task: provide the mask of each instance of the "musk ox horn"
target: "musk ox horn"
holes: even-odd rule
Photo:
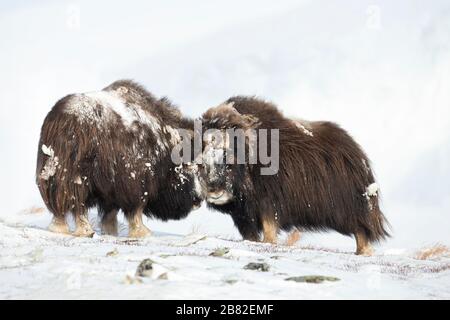
[[[241,114],[234,106],[235,102],[230,102],[228,103],[223,103],[216,107],[210,109],[203,115],[203,119],[211,119],[214,123],[214,118],[216,121],[220,121],[223,128],[228,128],[235,127],[243,129],[250,129],[256,127],[260,123],[259,118],[253,115]]]

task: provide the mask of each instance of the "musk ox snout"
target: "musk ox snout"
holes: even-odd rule
[[[199,171],[199,176],[205,199],[208,203],[219,205],[227,204],[233,198],[231,169],[230,165],[224,163],[226,154],[223,150],[216,149],[213,151],[208,146],[203,154],[203,163]],[[220,154],[219,158],[216,154]]]
[[[221,205],[225,204],[229,202],[233,199],[233,197],[232,193],[226,190],[221,190],[217,191],[208,191],[206,201],[209,203],[217,205]]]
[[[221,164],[216,164],[212,163],[204,166],[201,172],[201,176],[204,181],[203,186],[205,197],[207,202],[212,204],[221,205],[228,203],[233,198],[232,181],[233,178],[231,174],[230,168],[227,168],[227,165]]]
[[[200,208],[202,203],[206,198],[203,185],[202,187],[200,173],[200,169],[198,165],[194,163],[183,164],[184,169],[188,176],[188,178],[191,182],[193,188],[190,188],[190,192],[192,199],[192,210],[196,210]]]

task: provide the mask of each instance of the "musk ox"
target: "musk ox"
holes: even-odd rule
[[[101,91],[69,95],[59,100],[46,117],[42,127],[38,151],[36,177],[38,188],[47,207],[54,215],[53,220],[49,227],[51,231],[65,233],[69,232],[64,216],[69,212],[74,215],[76,223],[75,236],[91,236],[93,231],[87,218],[88,208],[98,207],[103,233],[117,235],[117,212],[122,209],[129,224],[129,237],[143,237],[151,233],[142,222],[142,214],[164,220],[183,218],[194,208],[200,205],[202,196],[195,165],[189,164],[175,165],[171,160],[171,149],[182,140],[179,133],[180,128],[193,132],[193,121],[183,117],[178,109],[166,99],[157,99],[138,84],[127,80],[122,80],[113,83]]]
[[[370,244],[389,236],[385,226],[387,222],[379,206],[379,195],[368,157],[348,133],[332,122],[310,122],[286,118],[273,104],[252,97],[233,97],[218,107],[212,108],[205,112],[202,117],[203,129],[227,130],[231,128],[245,130],[247,152],[250,152],[249,137],[253,136],[260,146],[261,135],[257,134],[262,129],[278,129],[279,146],[268,144],[268,148],[279,153],[278,170],[271,175],[261,175],[261,169],[265,166],[260,160],[262,153],[258,153],[258,162],[252,163],[237,164],[235,160],[227,163],[227,153],[235,153],[237,145],[220,153],[217,162],[217,153],[211,157],[205,152],[205,160],[201,171],[203,183],[206,187],[206,199],[209,207],[230,215],[244,239],[258,241],[262,232],[264,242],[275,242],[279,230],[289,231],[294,230],[317,231],[334,230],[342,234],[355,237],[357,246],[356,254],[370,255],[372,251]],[[205,147],[211,146],[211,140]]]

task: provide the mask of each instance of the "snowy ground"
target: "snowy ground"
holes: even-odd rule
[[[450,256],[448,252],[426,260],[417,260],[417,250],[402,252],[377,250],[376,255],[370,258],[355,256],[353,252],[327,248],[304,246],[301,241],[294,247],[265,244],[193,234],[187,236],[173,235],[156,232],[149,239],[135,240],[124,237],[127,231],[125,225],[121,225],[121,236],[117,238],[97,235],[88,239],[50,233],[44,229],[51,218],[46,212],[30,214],[19,214],[0,221],[0,299],[122,299],[292,299],[400,299],[450,299]],[[318,283],[301,283],[285,280],[287,277],[317,275],[337,277],[340,281]],[[135,277],[137,266],[148,257],[154,262],[152,272],[149,277]],[[250,262],[265,263],[270,267],[267,272],[243,269]],[[228,248],[228,253],[218,257],[210,255],[214,250]]]

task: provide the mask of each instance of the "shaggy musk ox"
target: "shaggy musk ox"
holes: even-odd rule
[[[289,231],[296,230],[323,231],[331,229],[348,236],[355,236],[357,247],[357,254],[370,255],[372,251],[370,244],[389,236],[385,228],[387,222],[379,207],[378,188],[369,164],[369,160],[358,144],[339,126],[330,122],[309,122],[289,119],[283,116],[273,104],[251,97],[233,97],[218,107],[210,109],[202,115],[203,129],[241,129],[256,133],[261,129],[279,129],[279,171],[274,175],[261,175],[259,156],[257,164],[222,164],[218,161],[205,161],[202,177],[206,186],[208,206],[230,215],[244,239],[258,241],[261,233],[265,242],[275,242],[279,230]],[[227,152],[237,152],[235,148]]]
[[[64,216],[70,212],[74,215],[76,223],[75,236],[91,236],[93,231],[87,218],[88,209],[97,206],[101,217],[102,233],[117,235],[117,213],[121,208],[129,223],[129,237],[142,237],[151,233],[142,222],[142,214],[164,220],[183,218],[202,201],[195,165],[175,165],[171,160],[171,149],[181,141],[178,129],[185,129],[193,132],[193,121],[187,119],[166,99],[157,99],[139,85],[130,81],[123,80],[115,82],[101,91],[89,93],[71,94],[58,101],[45,119],[42,129],[39,144],[36,177],[40,192],[47,207],[55,215],[49,230],[65,233],[69,232]]]

